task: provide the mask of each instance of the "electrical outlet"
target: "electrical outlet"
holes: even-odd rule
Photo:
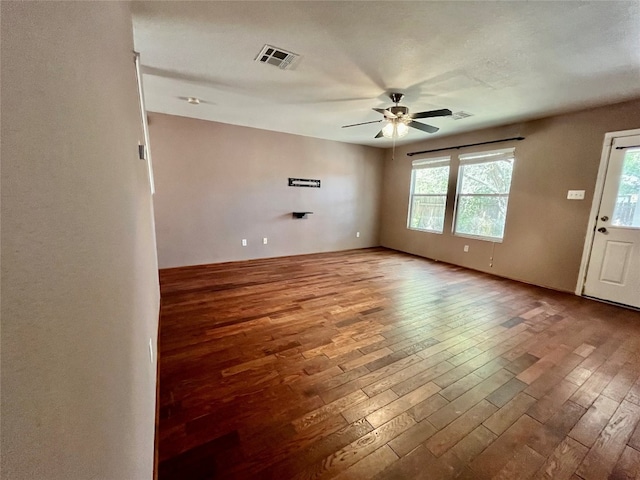
[[[358,232],[360,231],[356,232],[356,237],[359,238],[360,236],[360,232]]]
[[[464,252],[469,252],[469,245],[464,245],[464,249],[463,247]]]
[[[585,197],[585,190],[569,190],[567,194],[567,199],[572,200],[583,200]]]
[[[241,243],[243,247],[246,247],[247,245],[247,239],[242,239]]]
[[[263,244],[266,245],[268,244],[268,239],[267,237],[263,237]]]

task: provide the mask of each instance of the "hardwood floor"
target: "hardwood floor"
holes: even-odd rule
[[[160,480],[225,478],[292,479],[331,478],[342,479],[617,479],[640,478],[640,313],[380,248],[333,253],[161,270],[162,302],[160,360]]]

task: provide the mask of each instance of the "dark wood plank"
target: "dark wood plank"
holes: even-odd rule
[[[393,418],[405,412],[418,403],[428,398],[437,393],[441,389],[433,383],[428,383],[397,399],[380,409],[370,414],[366,418],[369,423],[375,427],[379,426],[387,422]]]
[[[620,404],[606,397],[600,396],[593,404],[586,413],[569,433],[570,437],[578,441],[587,447],[591,447],[609,421],[612,416]]]
[[[486,397],[488,398],[486,399],[498,407],[502,407],[512,399],[516,395],[527,387],[527,385],[516,378],[513,378]]]
[[[297,479],[318,478],[322,476],[333,476],[345,470],[356,463],[383,446],[392,440],[415,424],[415,422],[407,413],[395,417],[375,430],[344,447],[336,451],[319,461],[310,464],[303,469],[299,470],[296,475],[290,478]]]
[[[420,445],[410,453],[394,463],[374,477],[374,480],[405,480],[407,479],[418,480],[451,479],[456,477],[459,472],[457,468],[433,456],[429,450],[424,445]]]
[[[479,455],[470,463],[470,467],[476,474],[478,478],[491,478],[498,474],[511,459],[515,456],[519,449],[526,445],[534,431],[540,428],[540,423],[523,414],[518,420],[501,435]]]
[[[608,479],[615,480],[636,480],[640,474],[640,452],[628,446],[624,450],[612,472]]]
[[[582,418],[586,411],[584,408],[570,401],[568,401],[545,423],[551,428],[565,435],[569,433],[578,421]]]
[[[586,480],[606,478],[613,469],[640,419],[640,407],[632,403],[623,401],[618,408],[578,468],[576,473]]]
[[[399,456],[404,456],[436,433],[436,428],[426,420],[422,420],[422,421],[414,425],[394,439],[389,444],[394,451]]]
[[[399,458],[389,446],[386,445],[376,450],[345,470],[334,478],[336,480],[368,480],[394,462]]]
[[[536,474],[535,479],[561,480],[565,480],[571,477],[582,460],[587,453],[588,449],[577,441],[567,437],[560,444],[548,458],[544,464]]]
[[[436,457],[440,456],[466,436],[497,410],[495,406],[486,400],[482,400],[469,410],[430,438],[425,444]]]
[[[511,379],[513,375],[505,370],[501,370],[482,382],[459,397],[455,400],[428,417],[429,421],[435,426],[440,429],[444,427],[483,399],[488,395]]]
[[[502,469],[494,478],[494,480],[511,480],[515,478],[526,480],[532,477],[544,462],[544,458],[538,453],[527,445],[523,445],[518,450],[513,457]]]
[[[489,418],[484,423],[484,425],[497,435],[501,435],[506,430],[514,423],[535,403],[535,399],[526,394],[521,392],[509,402],[497,411]]]
[[[449,403],[448,401],[438,394],[437,394],[419,403],[407,411],[410,413],[417,422],[420,422]]]

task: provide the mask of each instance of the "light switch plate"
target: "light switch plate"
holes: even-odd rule
[[[585,191],[583,190],[569,190],[567,195],[567,199],[572,200],[583,200],[585,197]]]

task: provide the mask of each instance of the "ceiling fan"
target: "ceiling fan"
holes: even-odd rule
[[[415,119],[448,116],[452,115],[451,110],[447,109],[434,110],[410,114],[408,107],[399,105],[399,103],[405,95],[401,93],[389,93],[390,99],[396,104],[386,109],[373,108],[373,110],[384,115],[385,119],[348,125],[345,125],[341,128],[345,128],[386,121],[387,123],[375,137],[397,138],[404,137],[408,132],[410,127],[418,129],[430,133],[435,133],[440,129],[431,125],[416,122]]]

